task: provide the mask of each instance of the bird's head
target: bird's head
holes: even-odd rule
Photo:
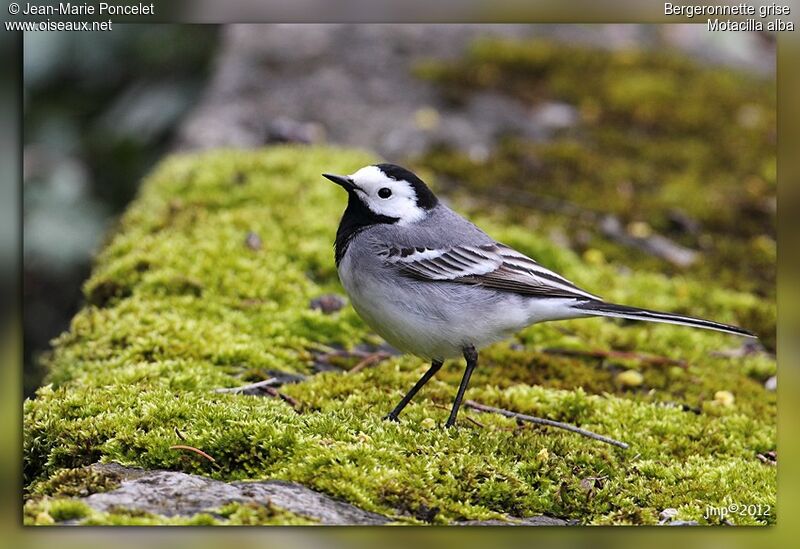
[[[357,201],[378,218],[388,222],[402,224],[412,223],[422,220],[438,203],[438,199],[422,180],[409,170],[393,164],[383,163],[364,167],[350,175],[345,176],[328,174],[323,174],[323,176],[344,188],[348,192],[351,204]]]

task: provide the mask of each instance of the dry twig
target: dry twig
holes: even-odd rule
[[[368,355],[359,362],[352,368],[347,372],[350,374],[356,373],[369,366],[371,366],[390,357],[390,355],[386,353],[382,352],[376,352]]]
[[[469,421],[475,425],[481,428],[485,428],[485,425],[475,419],[471,417],[466,415],[462,415],[459,419],[465,419]],[[433,406],[437,408],[448,411],[451,409],[446,406],[434,403]]]
[[[205,452],[194,447],[186,445],[173,445],[168,448],[179,450],[177,449],[191,451],[198,454],[212,462],[217,462],[214,458]]]
[[[281,384],[277,378],[273,377],[265,380],[241,386],[230,388],[218,388],[213,391],[217,393],[250,394],[258,394],[259,392],[266,391],[267,387]]]
[[[272,387],[264,387],[263,390],[271,396],[279,398],[288,404],[296,411],[298,411],[299,405],[298,401],[292,397],[283,393]]]
[[[474,401],[469,400],[464,402],[464,406],[480,411],[485,412],[496,413],[511,418],[532,423],[554,427],[566,430],[625,449],[629,448],[628,444],[569,424],[518,413],[503,409],[489,406],[478,403]]]
[[[232,388],[218,388],[213,392],[220,393],[245,394],[258,396],[264,394],[281,399],[290,405],[293,409],[298,410],[299,404],[297,400],[279,391],[274,387],[282,385],[282,381],[274,377],[269,379],[246,385]]]

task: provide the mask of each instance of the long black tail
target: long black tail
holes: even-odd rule
[[[707,320],[694,318],[681,315],[650,310],[593,300],[584,302],[575,306],[576,308],[598,316],[621,318],[635,320],[683,325],[724,332],[747,337],[758,338],[755,334],[741,328]]]

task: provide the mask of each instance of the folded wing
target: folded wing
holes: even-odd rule
[[[480,246],[457,246],[445,249],[435,249],[424,247],[389,247],[379,251],[386,261],[399,267],[403,273],[418,279],[430,281],[444,281],[477,285],[530,296],[600,300],[600,298],[581,289],[560,275],[542,266],[528,257],[507,246],[498,243]]]

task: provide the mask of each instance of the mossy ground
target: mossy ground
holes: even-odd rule
[[[508,409],[572,423],[631,444],[627,451],[550,428],[517,425],[513,420],[463,409],[456,429],[442,430],[461,372],[461,362],[449,362],[394,424],[380,420],[428,366],[415,357],[393,357],[356,373],[324,372],[280,389],[298,401],[297,411],[281,399],[216,393],[212,390],[269,378],[273,370],[311,374],[316,352],[380,343],[349,306],[329,316],[308,306],[314,297],[341,290],[335,271],[331,244],[346,197],[318,175],[323,172],[347,173],[375,159],[364,153],[331,148],[277,147],[252,152],[226,151],[168,157],[150,178],[100,255],[85,288],[88,303],[53,346],[48,383],[24,404],[24,461],[28,523],[74,519],[90,524],[151,523],[278,523],[304,520],[275,510],[232,509],[229,515],[173,519],[97,513],[67,498],[110,487],[97,479],[82,481],[71,470],[102,460],[147,468],[168,468],[228,480],[276,478],[292,480],[403,522],[436,522],[545,514],[589,524],[654,524],[664,508],[677,508],[679,519],[715,523],[702,518],[707,507],[733,503],[771,505],[770,516],[728,518],[737,524],[764,524],[776,521],[776,468],[759,461],[758,454],[776,449],[776,397],[763,382],[777,371],[774,358],[765,352],[730,358],[716,353],[742,344],[734,336],[673,326],[585,319],[534,326],[484,351],[466,398]],[[713,243],[707,256],[720,276],[702,265],[681,271],[594,238],[571,249],[550,238],[557,217],[510,208],[493,208],[475,197],[498,175],[510,185],[520,164],[503,156],[523,146],[541,154],[547,145],[515,142],[479,166],[446,150],[418,161],[444,177],[460,177],[475,194],[453,193],[454,204],[495,237],[612,301],[691,314],[769,332],[775,323],[770,245],[751,285],[742,281],[752,263],[720,252],[716,246],[744,253],[737,245],[772,231],[751,219],[733,236],[725,232],[732,197],[749,196],[731,170],[718,175],[698,159],[722,147],[728,162],[760,167],[758,189],[774,188],[773,157],[739,148],[749,161],[726,149],[735,132],[709,146],[697,138],[687,150],[673,143],[674,157],[646,139],[621,160],[612,145],[592,147],[605,124],[582,129],[573,142],[548,145],[569,154],[542,157],[561,183],[576,175],[576,189],[554,184],[547,189],[580,203],[664,227],[660,209],[669,195],[707,227]],[[671,86],[667,69],[692,73],[698,68],[679,64],[648,76],[651,62],[634,57],[615,61],[605,83],[610,90],[632,65],[643,84],[596,96],[594,109],[581,103],[581,112],[646,125],[637,131],[665,139],[706,112],[698,107],[660,132],[655,113],[625,114],[640,101],[617,95]],[[566,89],[569,79],[551,50],[530,48],[532,59],[519,61],[520,49],[497,45],[475,50],[511,91],[517,81],[504,73],[521,65],[556,89]],[[627,178],[650,199],[611,201],[613,182]],[[553,349],[632,352],[603,359],[558,354]],[[215,462],[169,446],[190,445],[214,456]],[[575,64],[587,71],[598,63],[578,57]],[[731,78],[711,71],[720,89]]]

